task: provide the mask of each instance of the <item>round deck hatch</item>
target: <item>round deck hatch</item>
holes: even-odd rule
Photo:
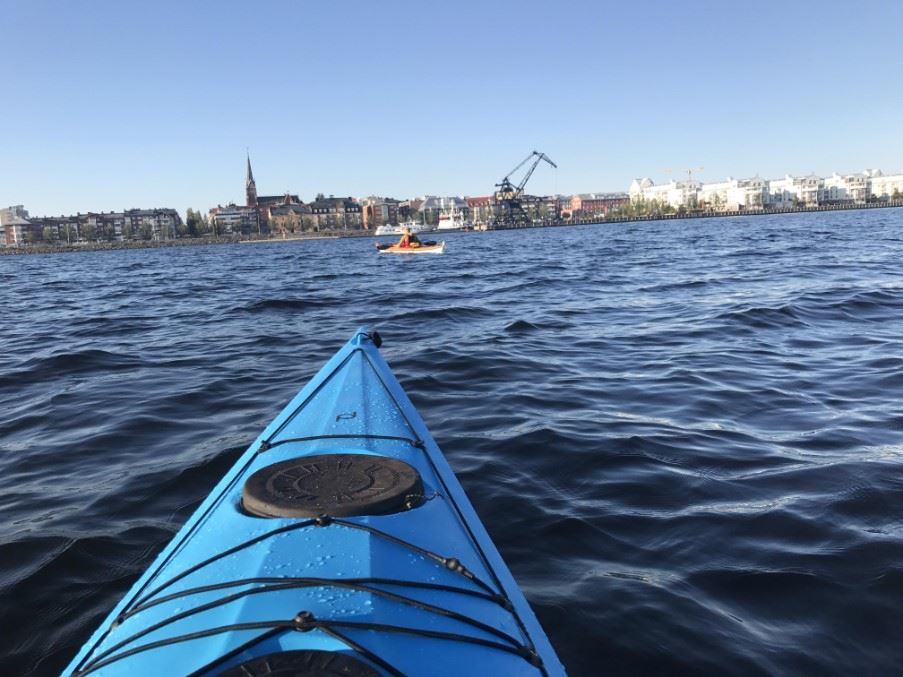
[[[366,663],[348,654],[335,652],[316,650],[298,650],[265,655],[250,660],[219,673],[219,677],[379,677],[379,673]]]
[[[385,514],[403,511],[419,503],[423,492],[421,479],[416,469],[404,462],[387,457],[361,454],[327,454],[295,458],[265,467],[252,474],[243,487],[242,504],[245,510],[253,515],[263,517],[315,517],[323,514],[338,517]]]

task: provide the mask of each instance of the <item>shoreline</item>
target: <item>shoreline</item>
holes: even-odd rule
[[[753,209],[716,212],[709,211],[689,212],[681,214],[666,214],[581,220],[562,223],[555,223],[547,224],[552,226],[565,225],[580,225],[596,223],[619,223],[626,222],[714,218],[747,217],[814,212],[845,211],[896,208],[903,207],[903,200],[880,202],[848,205],[844,204],[832,205],[822,205],[811,207],[794,207],[779,209]]]
[[[270,238],[240,240],[236,241],[241,244],[260,244],[284,242],[299,240],[321,240],[338,239],[342,236],[336,235],[312,235],[310,236]]]
[[[64,253],[131,250],[136,249],[151,249],[216,245],[243,244],[259,244],[311,240],[339,239],[343,237],[358,237],[372,235],[364,231],[363,233],[314,233],[288,238],[242,239],[234,237],[222,238],[182,238],[169,240],[147,241],[129,241],[101,242],[65,245],[28,245],[17,247],[0,247],[0,256],[30,255]]]
[[[81,252],[111,251],[234,244],[262,244],[292,242],[308,240],[322,240],[367,237],[379,237],[370,231],[331,231],[290,236],[255,239],[225,238],[183,238],[170,240],[146,241],[101,242],[70,245],[28,245],[17,247],[0,247],[0,256],[30,255]],[[593,218],[499,227],[481,231],[444,231],[449,232],[490,232],[494,230],[519,230],[537,228],[657,221],[709,218],[725,218],[748,217],[798,213],[903,208],[903,200],[851,205],[826,205],[778,209],[741,210],[720,212],[690,212],[682,214],[665,214],[625,217]]]

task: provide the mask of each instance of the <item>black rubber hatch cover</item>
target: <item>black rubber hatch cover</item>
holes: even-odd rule
[[[270,654],[253,659],[219,673],[219,677],[379,677],[379,673],[366,663],[348,654],[316,650],[299,650]]]
[[[384,514],[402,511],[417,503],[423,491],[421,479],[415,468],[405,462],[382,456],[359,454],[328,454],[301,457],[273,464],[257,471],[245,482],[242,495],[242,505],[247,512],[260,517],[314,517],[324,514],[337,517]]]

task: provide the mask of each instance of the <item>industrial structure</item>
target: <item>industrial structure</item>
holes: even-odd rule
[[[495,185],[497,189],[494,194],[494,214],[491,228],[498,229],[524,227],[532,222],[532,217],[524,210],[523,199],[523,192],[526,185],[540,161],[544,160],[553,167],[557,169],[557,165],[545,154],[534,150],[499,182]],[[510,178],[532,159],[532,162],[520,182],[515,186]]]

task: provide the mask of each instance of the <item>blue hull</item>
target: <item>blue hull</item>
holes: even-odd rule
[[[79,652],[64,675],[265,674],[281,670],[321,674],[490,675],[553,675],[565,673],[542,629],[429,432],[374,344],[375,337],[361,330],[322,369],[257,438]]]

